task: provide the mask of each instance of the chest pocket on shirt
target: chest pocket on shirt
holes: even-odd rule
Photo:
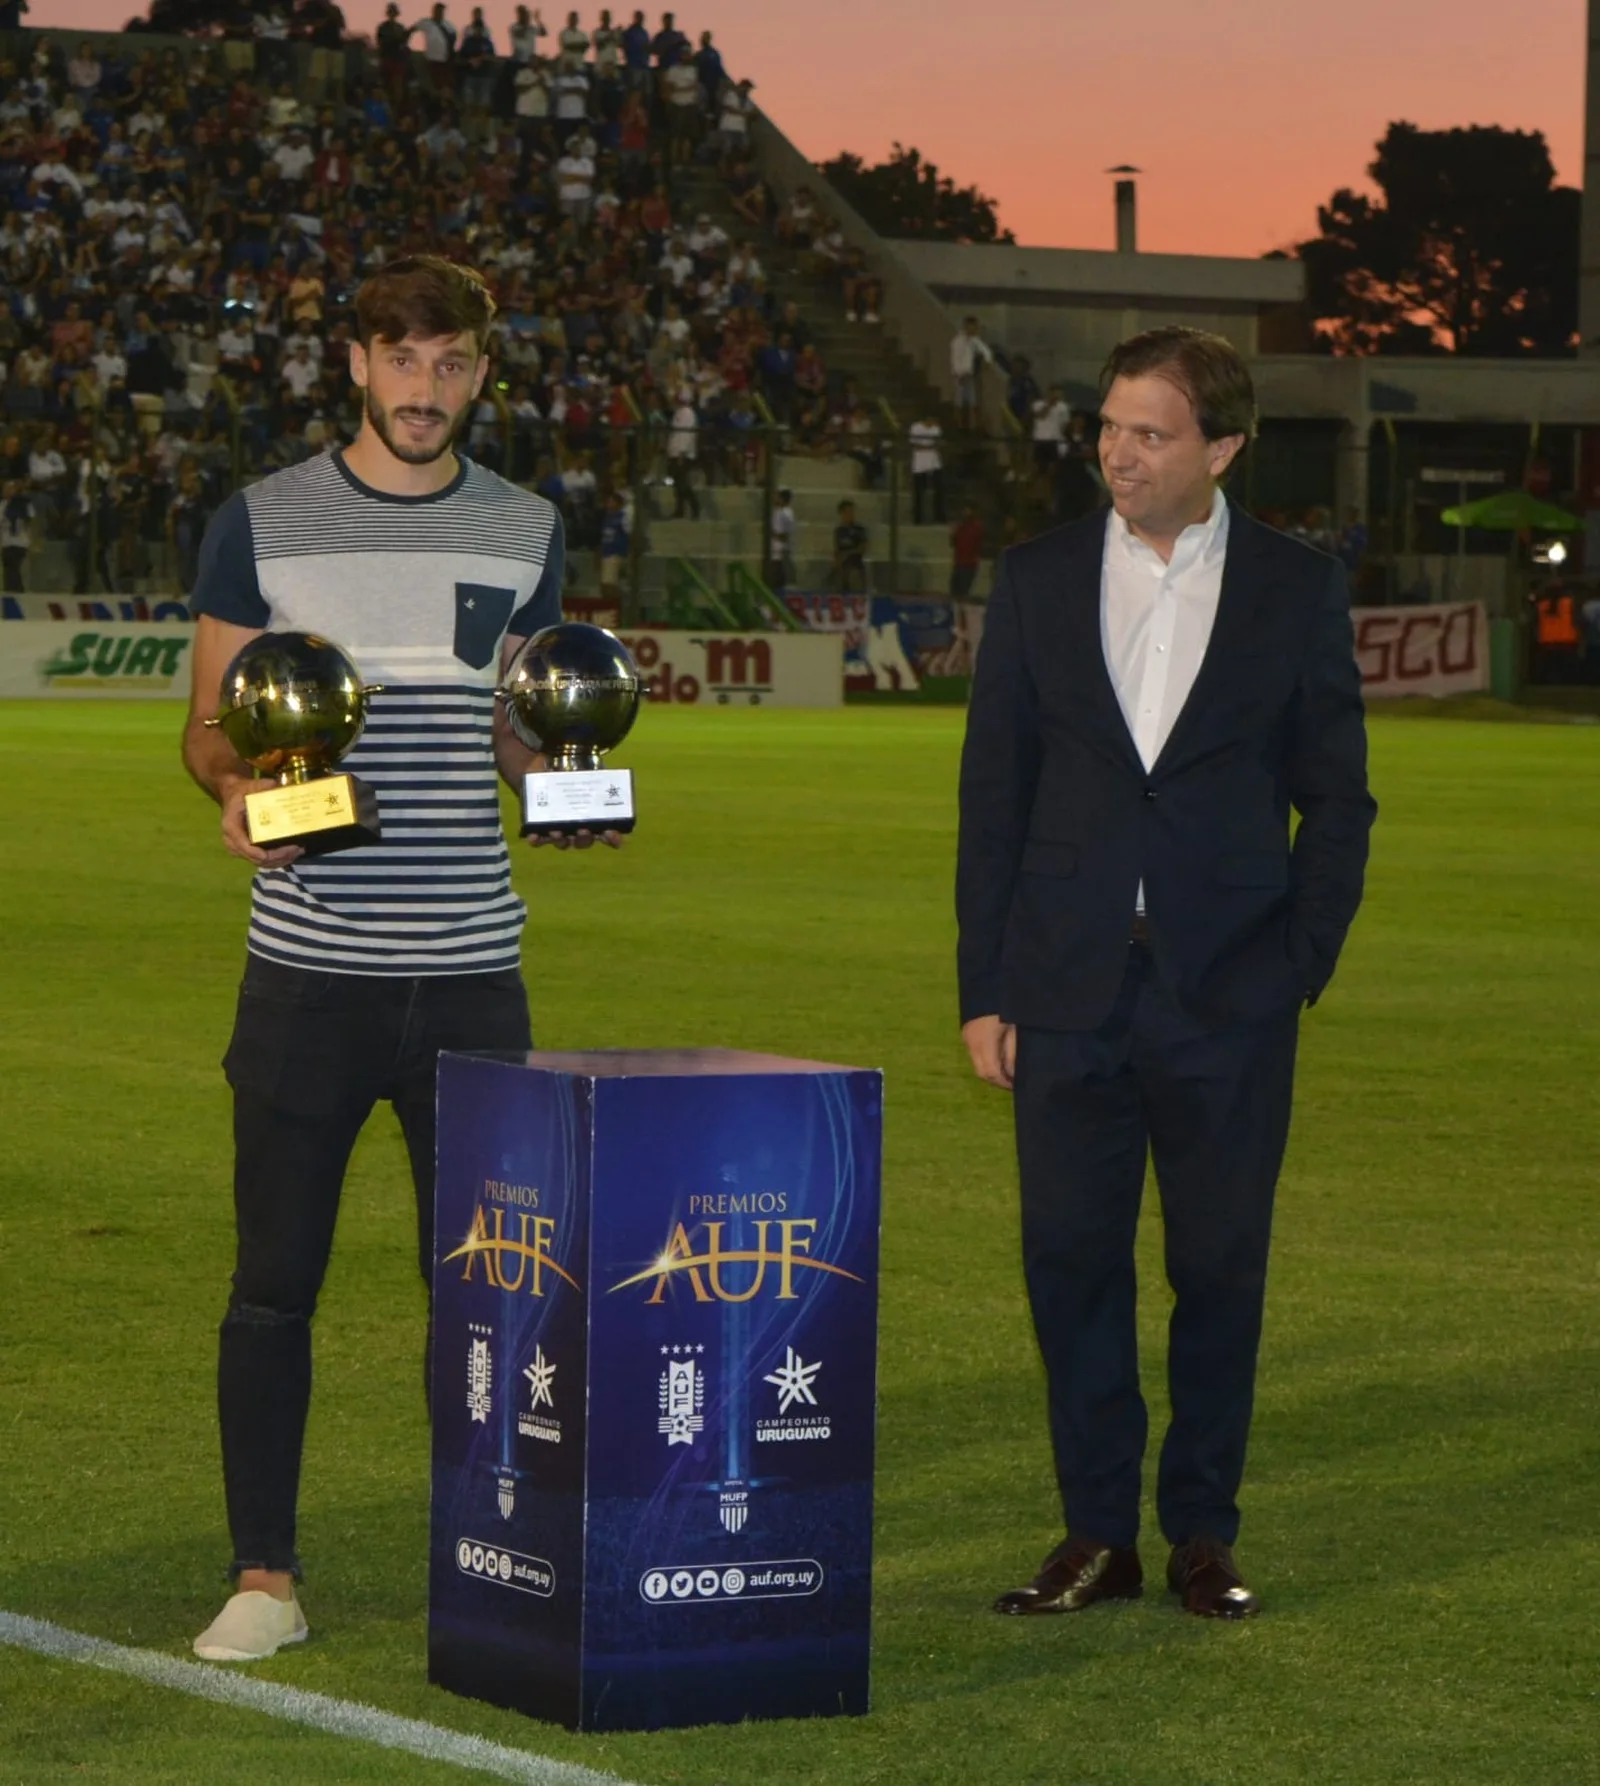
[[[468,583],[456,583],[455,588],[456,606],[453,654],[460,660],[477,670],[489,665],[512,612],[516,590]]]

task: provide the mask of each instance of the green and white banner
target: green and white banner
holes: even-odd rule
[[[153,622],[101,622],[78,626],[52,620],[28,621],[0,625],[0,698],[189,698],[194,630],[193,624]]]

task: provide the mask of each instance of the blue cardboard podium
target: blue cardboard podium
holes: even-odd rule
[[[750,1718],[865,1713],[868,1703],[882,1089],[879,1073],[757,1054],[702,1051],[443,1056],[440,1063],[432,1379],[433,1445],[428,1675],[449,1689],[585,1730],[648,1729]]]

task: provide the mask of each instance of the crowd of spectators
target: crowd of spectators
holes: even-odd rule
[[[643,13],[551,28],[525,5],[500,45],[476,8],[459,34],[442,3],[409,25],[395,4],[341,88],[311,102],[288,57],[308,20],[332,42],[343,27],[336,9],[316,0],[316,13],[265,6],[252,17],[254,71],[233,68],[225,38],[183,52],[30,38],[24,64],[0,64],[0,505],[8,587],[21,581],[23,530],[75,541],[79,588],[145,576],[159,552],[187,588],[206,514],[238,479],[296,461],[354,433],[360,413],[346,374],[356,285],[384,260],[427,249],[477,265],[498,295],[494,379],[470,421],[470,452],[561,502],[576,546],[618,550],[643,447],[680,513],[697,509],[696,482],[758,474],[766,412],[788,431],[789,450],[854,452],[871,482],[881,471],[880,426],[851,382],[829,377],[801,312],[771,296],[762,255],[776,239],[830,275],[849,316],[875,323],[882,294],[808,191],[778,212],[750,157],[751,82],[729,78],[709,31],[692,42],[667,12],[652,32]],[[731,230],[707,214],[680,215],[675,170],[689,163],[720,171]]]

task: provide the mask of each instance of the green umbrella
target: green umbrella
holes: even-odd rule
[[[1440,519],[1448,526],[1503,531],[1573,532],[1583,530],[1584,523],[1572,514],[1519,489],[1501,492],[1474,502],[1444,510]]]

